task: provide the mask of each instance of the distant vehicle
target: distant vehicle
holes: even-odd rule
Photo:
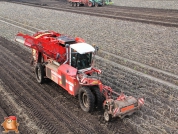
[[[78,6],[76,7],[84,6],[93,7],[93,6],[97,7],[100,6],[113,4],[114,3],[110,0],[68,0],[68,2],[69,2],[71,6]]]
[[[103,0],[103,5],[112,5],[113,4],[112,0]]]

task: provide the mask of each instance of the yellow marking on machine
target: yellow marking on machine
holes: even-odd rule
[[[39,35],[33,38],[37,39],[41,37],[41,36],[49,34],[50,33],[44,33]]]

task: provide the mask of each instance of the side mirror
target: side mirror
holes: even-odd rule
[[[94,47],[96,51],[99,51],[99,47],[93,44],[93,48]]]
[[[96,51],[99,51],[99,47],[95,46],[97,47],[95,47]]]

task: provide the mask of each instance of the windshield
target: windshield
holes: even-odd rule
[[[76,50],[72,49],[71,50],[71,66],[72,66],[79,70],[82,69],[88,68],[92,66],[91,65],[92,52],[87,53],[83,54],[80,54],[74,51]]]

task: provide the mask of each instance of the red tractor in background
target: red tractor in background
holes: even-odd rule
[[[36,78],[39,83],[43,83],[46,78],[50,79],[59,85],[63,88],[68,91],[68,93],[74,96],[78,96],[81,109],[86,112],[92,112],[95,107],[99,109],[103,107],[105,111],[104,113],[104,117],[106,121],[110,121],[112,117],[118,117],[122,118],[135,112],[141,108],[144,103],[143,98],[137,99],[131,96],[127,96],[123,94],[124,93],[119,94],[113,91],[110,87],[103,85],[98,76],[101,72],[100,70],[93,67],[93,60],[98,48],[90,45],[86,43],[83,39],[78,37],[74,38],[67,35],[62,34],[52,31],[40,31],[31,36],[20,33],[17,34],[15,40],[19,42],[32,49],[32,63],[35,67]]]

